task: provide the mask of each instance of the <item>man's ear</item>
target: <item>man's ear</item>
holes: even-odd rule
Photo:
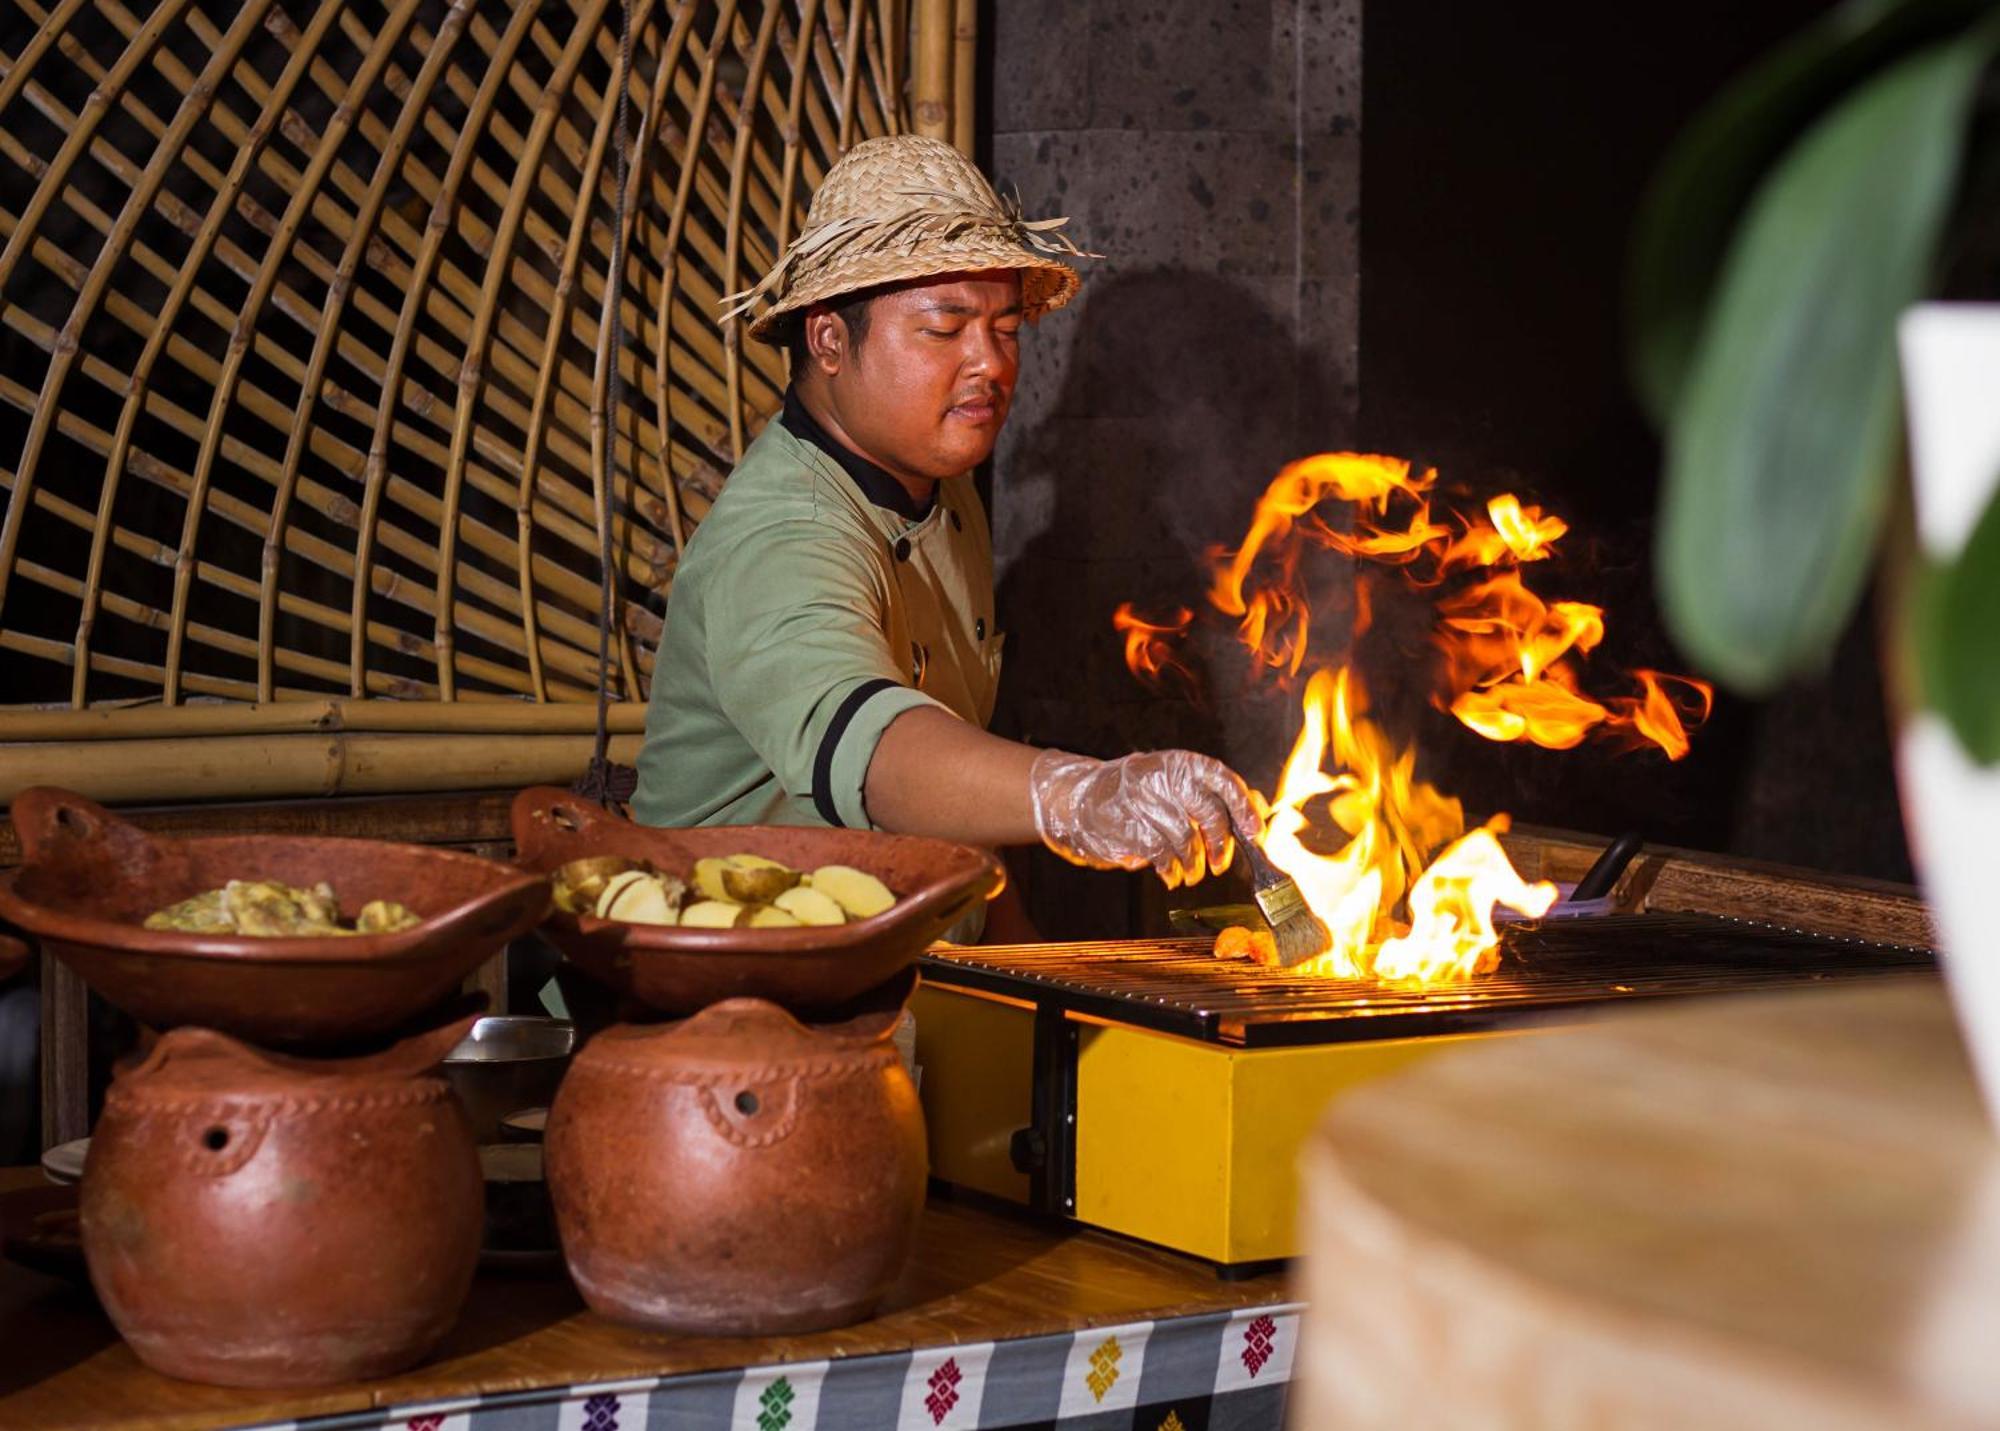
[[[845,362],[848,354],[848,334],[844,320],[824,305],[814,305],[808,309],[803,320],[803,331],[806,349],[813,365],[828,376],[837,373]]]

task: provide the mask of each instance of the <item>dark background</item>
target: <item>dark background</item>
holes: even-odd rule
[[[1110,614],[1122,599],[1155,609],[1201,604],[1208,545],[1235,542],[1271,473],[1291,456],[1350,446],[1415,458],[1470,494],[1515,489],[1572,522],[1561,564],[1535,572],[1536,590],[1604,604],[1610,631],[1599,662],[1686,669],[1662,632],[1649,572],[1660,448],[1630,396],[1622,357],[1621,282],[1631,223],[1646,180],[1677,130],[1742,66],[1826,6],[1811,0],[1689,0],[1671,5],[1460,6],[1431,1],[1001,0],[982,15],[989,169],[1037,215],[1068,213],[1077,240],[1108,255],[1088,266],[1083,299],[1030,336],[1017,406],[995,465],[994,508],[1002,623],[1010,632],[1001,721],[1012,734],[1097,755],[1183,743],[1224,756],[1266,788],[1295,728],[1294,698],[1248,687],[1224,640],[1197,643],[1209,694],[1201,704],[1147,694],[1125,673]],[[1761,705],[1723,697],[1687,760],[1492,745],[1424,706],[1420,651],[1371,635],[1354,654],[1397,734],[1419,742],[1423,772],[1478,811],[1509,809],[1519,820],[1603,832],[1633,827],[1658,840],[1859,874],[1908,879],[1872,635],[1864,612],[1826,677]],[[1050,936],[1117,935],[1158,920],[1160,897],[1148,881],[1077,872],[1038,852],[1018,866],[1034,917]],[[1349,618],[1337,572],[1321,616],[1336,627]]]

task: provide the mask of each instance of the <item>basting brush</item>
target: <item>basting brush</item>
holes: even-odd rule
[[[1294,881],[1274,866],[1260,847],[1237,831],[1237,838],[1251,869],[1255,901],[1272,930],[1278,965],[1288,967],[1329,952],[1332,943],[1330,931],[1311,911]]]

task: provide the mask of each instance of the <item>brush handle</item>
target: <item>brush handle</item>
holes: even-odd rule
[[[1264,891],[1280,883],[1290,883],[1289,878],[1276,868],[1258,845],[1246,839],[1238,832],[1237,841],[1247,861],[1253,877],[1253,884],[1257,890]]]

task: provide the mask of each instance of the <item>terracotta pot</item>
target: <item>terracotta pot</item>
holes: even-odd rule
[[[362,1059],[309,1061],[261,1052],[213,1031],[188,1028],[164,1034],[143,1061],[116,1076],[91,1142],[81,1191],[81,1232],[92,1281],[107,1313],[142,1362],[169,1376],[235,1386],[308,1386],[389,1375],[420,1361],[449,1330],[469,1290],[479,1251],[483,1193],[479,1164],[463,1112],[435,1068],[472,1024],[465,1018]]]
[[[541,786],[523,791],[513,805],[512,824],[521,865],[546,874],[572,860],[609,853],[646,861],[685,878],[699,858],[745,852],[759,854],[805,871],[829,864],[848,864],[879,877],[899,898],[894,908],[872,918],[830,928],[716,930],[633,924],[551,910],[543,931],[569,958],[600,982],[663,1013],[689,1014],[729,997],[765,998],[810,1017],[826,1017],[907,969],[929,945],[1001,886],[1000,867],[989,852],[944,841],[851,830],[804,827],[651,828],[617,818],[564,790]]]
[[[539,920],[549,904],[548,884],[505,864],[449,850],[361,839],[254,835],[177,838],[153,836],[70,791],[39,787],[20,792],[10,812],[23,846],[23,866],[0,877],[0,914],[34,935],[108,1001],[156,1029],[188,1024],[222,1031],[263,1044],[328,1049],[359,1037],[388,1035],[452,994],[466,975]],[[411,929],[365,936],[264,938],[144,929],[143,920],[156,910],[235,878],[268,878],[308,887],[324,879],[350,913],[372,898],[400,902],[423,919]]]
[[[546,1132],[547,1171],[563,1248],[573,1278],[594,1311],[617,1320],[698,1335],[799,1334],[848,1324],[868,1317],[905,1265],[923,1203],[927,1161],[924,1126],[914,1086],[889,1039],[897,1014],[870,1014],[843,1024],[807,1028],[767,1001],[733,998],[677,1024],[615,1027],[598,1036],[577,1056],[551,1110]]]

